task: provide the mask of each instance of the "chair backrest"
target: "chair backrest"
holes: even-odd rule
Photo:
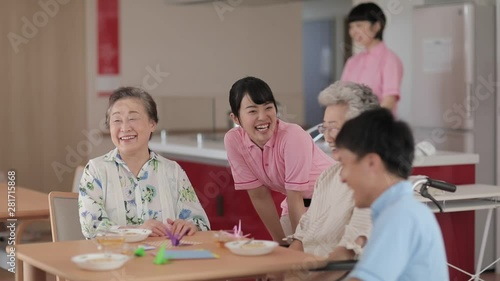
[[[84,166],[78,166],[75,171],[73,182],[72,192],[78,193],[79,191],[79,185],[81,178],[83,174],[84,168]]]
[[[78,200],[78,193],[68,192],[61,192],[53,191],[48,194],[49,201],[50,219],[52,234],[52,238],[53,242],[59,241],[78,240],[86,239],[85,238],[82,233],[79,219]]]
[[[322,123],[321,123],[312,127],[305,131],[310,134],[313,139],[314,142],[316,142],[322,138],[323,136],[323,134],[319,133],[318,129],[319,127]]]

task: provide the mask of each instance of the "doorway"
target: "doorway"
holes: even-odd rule
[[[323,110],[320,106],[317,99],[319,93],[325,88],[333,82],[334,73],[333,75],[334,56],[332,56],[333,48],[333,39],[335,35],[334,21],[330,20],[318,20],[316,21],[304,22],[303,27],[303,46],[304,68],[303,77],[304,75],[304,93],[305,115],[306,126],[311,127],[322,122],[323,118]]]

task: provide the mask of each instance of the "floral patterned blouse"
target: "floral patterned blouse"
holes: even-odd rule
[[[199,230],[210,230],[210,225],[208,219],[186,174],[178,164],[159,155],[154,152],[150,152],[150,159],[144,164],[137,177],[134,176],[120,156],[118,150],[114,149],[103,156],[90,160],[86,166],[80,182],[79,191],[79,209],[81,228],[85,237],[90,238],[94,236],[97,231],[117,228],[124,225],[140,225],[151,218],[166,223],[167,218],[188,220],[195,224]]]

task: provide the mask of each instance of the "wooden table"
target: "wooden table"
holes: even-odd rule
[[[268,273],[311,269],[326,266],[326,259],[301,252],[277,246],[270,254],[262,256],[240,256],[232,254],[227,248],[218,248],[213,239],[214,231],[198,232],[194,235],[183,239],[195,242],[203,242],[199,245],[183,246],[182,249],[208,249],[221,257],[214,259],[186,260],[175,260],[168,264],[156,266],[153,262],[155,250],[149,251],[145,257],[135,257],[127,262],[122,268],[116,270],[99,272],[95,271],[87,271],[79,268],[71,261],[71,257],[82,254],[97,252],[96,246],[93,242],[88,240],[30,244],[20,245],[17,250],[18,263],[22,263],[24,270],[24,280],[35,281],[44,281],[47,272],[73,281],[104,280],[135,280],[139,281],[170,280],[220,280],[261,275]],[[151,241],[161,240],[166,238],[147,238]]]
[[[0,220],[5,221],[8,219],[45,219],[49,217],[48,195],[44,193],[32,190],[22,187],[16,186],[15,193],[10,194],[15,196],[16,201],[15,210],[15,216],[10,216],[7,208],[8,198],[8,191],[6,183],[0,183],[0,206],[3,206],[0,210]]]
[[[15,188],[15,193],[10,193],[11,197],[10,196],[11,201],[15,196],[15,210],[9,209],[9,196],[7,184],[3,183],[0,186],[0,222],[6,222],[8,227],[15,222],[15,245],[10,245],[6,248],[9,253],[12,246],[16,247],[21,243],[25,228],[30,222],[38,220],[49,219],[49,214],[48,195],[44,193],[17,186]],[[16,266],[16,281],[22,280],[22,265],[20,266]],[[10,236],[10,229],[8,228],[9,233],[9,240]]]
[[[16,223],[16,235],[15,239],[16,245],[20,243],[22,238],[23,233],[26,226],[26,222],[34,220],[47,219],[49,218],[49,214],[48,195],[44,193],[17,186],[15,188],[15,193],[10,193],[10,195],[15,197],[15,208],[14,212],[8,208],[9,198],[7,184],[3,183],[0,186],[0,221],[7,222],[8,224],[12,223]]]

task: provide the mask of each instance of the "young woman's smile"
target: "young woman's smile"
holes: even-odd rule
[[[233,117],[235,122],[241,126],[249,136],[252,141],[262,149],[272,136],[277,123],[277,115],[275,105],[271,102],[260,104],[255,104],[248,94],[242,99],[239,114],[239,118]]]

